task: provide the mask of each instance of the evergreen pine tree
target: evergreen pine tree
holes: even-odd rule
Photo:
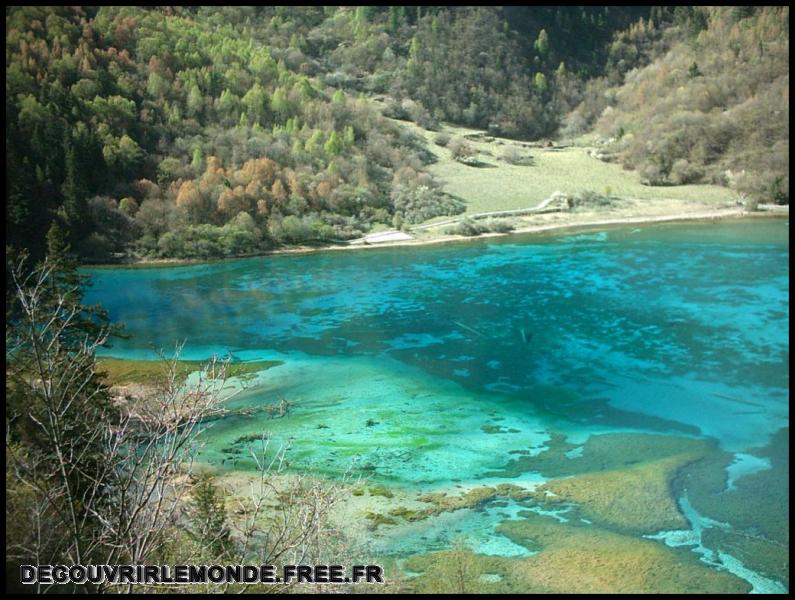
[[[67,134],[64,144],[65,168],[65,179],[61,189],[63,196],[63,206],[70,239],[74,242],[82,238],[86,231],[89,222],[86,199],[87,191],[78,163],[74,146]]]
[[[333,157],[339,155],[342,151],[342,142],[336,132],[337,131],[332,131],[332,132],[324,146],[324,150],[329,157]]]
[[[392,34],[397,33],[400,23],[400,18],[399,7],[395,6],[391,6],[390,9],[389,24],[390,22],[389,29]]]
[[[191,517],[192,528],[190,534],[196,542],[205,548],[213,559],[220,559],[228,557],[233,550],[233,546],[230,529],[227,523],[227,515],[223,499],[216,486],[211,475],[204,474],[199,477],[192,494],[193,506]]]
[[[537,39],[534,44],[535,49],[542,58],[548,54],[549,48],[549,38],[546,30],[542,29],[539,34]]]

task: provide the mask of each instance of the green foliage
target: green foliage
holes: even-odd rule
[[[201,173],[203,169],[204,161],[202,152],[201,147],[197,146],[193,151],[191,165],[194,170],[197,174]]]
[[[548,90],[548,85],[546,77],[542,72],[537,72],[534,78],[534,86],[536,90],[539,94],[545,94]]]
[[[274,90],[271,101],[271,106],[274,113],[281,119],[286,119],[290,111],[290,107],[286,92],[283,88],[279,87]]]
[[[259,83],[255,83],[243,97],[242,102],[247,110],[247,114],[257,123],[264,123],[267,109],[267,102],[268,98],[264,89]]]
[[[508,138],[549,138],[562,126],[564,135],[579,135],[598,123],[599,132],[616,138],[604,152],[641,172],[648,183],[726,182],[762,201],[788,202],[787,84],[784,80],[788,10],[784,8],[626,7],[466,7],[321,9],[316,7],[196,7],[184,8],[100,7],[10,7],[7,16],[7,232],[10,243],[43,254],[47,227],[58,214],[75,251],[103,256],[124,250],[163,256],[218,256],[257,251],[271,240],[338,239],[398,217],[408,223],[439,214],[453,214],[460,208],[433,183],[412,186],[396,182],[396,174],[408,167],[421,174],[434,158],[424,142],[384,117],[366,97],[382,95],[386,114],[437,131],[441,120],[485,129]],[[260,236],[230,223],[242,210],[253,218]],[[459,161],[475,161],[465,144],[456,142],[451,149]],[[259,170],[250,166],[265,156],[274,166]]]
[[[163,185],[178,178],[183,171],[181,161],[174,157],[167,157],[160,162],[157,168],[157,178],[159,183]],[[201,162],[201,155],[199,150],[199,162]]]
[[[332,157],[339,155],[342,152],[343,146],[342,142],[336,132],[337,131],[332,131],[332,132],[325,144],[324,149],[327,156]]]
[[[130,197],[126,197],[121,199],[119,203],[119,210],[130,217],[134,217],[137,212],[139,208],[138,204],[134,198]]]
[[[58,223],[54,221],[48,230],[46,239],[47,243],[47,254],[50,259],[54,261],[60,261],[64,260],[69,250],[64,233]]]
[[[204,102],[202,94],[198,86],[194,83],[189,89],[186,105],[188,114],[192,116],[199,116]]]
[[[281,243],[296,244],[317,241],[329,241],[337,237],[335,229],[321,220],[318,215],[308,215],[301,217],[294,215],[288,215],[282,218],[274,218],[269,221],[268,233],[274,240]]]
[[[191,225],[164,233],[160,238],[157,244],[157,254],[162,257],[190,258],[213,257],[225,257],[242,255],[254,252],[261,248],[259,230],[248,227],[247,223],[242,225],[238,222],[218,227],[210,224]]]
[[[208,474],[201,474],[192,491],[192,510],[190,515],[191,525],[189,531],[191,538],[207,551],[207,556],[215,560],[232,556],[234,548],[226,510],[222,494],[214,483],[214,478]]]
[[[475,149],[463,138],[458,137],[452,139],[448,142],[447,147],[450,151],[453,158],[459,160],[476,157],[477,153]]]
[[[257,251],[265,245],[261,231],[279,231],[282,215],[297,217],[302,227],[290,227],[284,239],[332,239],[367,230],[374,219],[391,220],[389,192],[393,172],[406,164],[419,165],[421,147],[362,100],[355,100],[342,89],[327,98],[316,76],[321,65],[307,54],[316,46],[308,28],[320,26],[325,12],[308,8],[270,8],[254,13],[248,8],[155,9],[131,7],[11,7],[8,17],[7,155],[10,172],[7,209],[11,242],[43,253],[44,233],[57,213],[73,247],[82,254],[105,258],[121,250],[160,256],[223,256]],[[386,12],[368,9],[358,12],[362,44],[370,44],[371,23]],[[246,164],[266,156],[275,167],[246,175]],[[256,232],[231,222],[243,210],[255,221]],[[419,105],[414,115],[431,124]],[[141,181],[156,182],[155,188],[137,185]],[[402,8],[394,14],[404,21]]]
[[[463,203],[441,192],[431,178],[418,174],[409,168],[396,172],[391,194],[395,215],[400,217],[400,223],[419,223],[437,216],[458,214],[464,211]]]
[[[546,30],[542,29],[539,33],[538,37],[534,43],[534,47],[535,49],[541,57],[546,57],[549,52],[549,38]]]
[[[136,142],[129,135],[125,134],[118,138],[110,137],[106,141],[102,149],[102,155],[107,166],[122,177],[126,176],[128,177],[137,170],[138,165],[144,156],[144,152]]]
[[[87,190],[77,162],[74,146],[71,142],[67,141],[65,151],[65,180],[62,186],[64,201],[63,207],[66,221],[68,225],[72,239],[77,240],[84,234],[87,228],[86,223],[86,202]]]
[[[513,230],[514,226],[511,222],[504,219],[500,219],[474,220],[470,218],[465,218],[454,225],[445,229],[445,234],[452,235],[459,235],[471,237],[491,232],[500,233],[507,233]]]
[[[344,131],[343,144],[348,148],[353,147],[356,141],[355,132],[353,126],[347,126]]]

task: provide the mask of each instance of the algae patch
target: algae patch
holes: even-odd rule
[[[393,525],[397,524],[397,521],[389,516],[380,513],[376,513],[369,511],[363,516],[370,522],[367,529],[373,530],[377,529],[381,525]]]
[[[766,447],[747,450],[750,454],[770,460],[770,468],[738,478],[732,489],[727,489],[727,466],[733,461],[733,455],[723,451],[716,451],[684,468],[674,482],[674,489],[679,494],[686,492],[688,500],[699,513],[713,520],[729,523],[732,529],[708,529],[704,532],[703,543],[708,548],[734,556],[755,571],[789,585],[789,428],[783,428],[777,432]]]
[[[107,357],[97,358],[97,370],[105,373],[107,382],[112,385],[117,385],[134,383],[148,385],[155,385],[163,382],[167,372],[167,363],[162,360],[132,360]],[[237,362],[229,363],[226,374],[227,378],[251,379],[258,372],[283,364],[283,361],[252,361],[250,362]],[[201,370],[206,366],[208,361],[180,360],[177,364],[176,374],[179,382],[184,382],[190,373]]]
[[[546,496],[546,502],[572,502],[577,503],[583,516],[596,523],[619,530],[634,533],[651,533],[662,530],[687,528],[688,524],[670,493],[670,483],[679,468],[699,457],[694,454],[684,454],[623,469],[584,474],[575,477],[550,481],[539,488],[539,492],[551,491],[554,496]]]
[[[539,552],[527,557],[513,558],[479,555],[464,547],[413,556],[406,560],[404,566],[415,574],[410,580],[410,591],[423,593],[617,593],[674,593],[686,590],[690,593],[741,593],[750,591],[750,585],[735,576],[709,568],[687,552],[669,548],[661,544],[590,526],[569,523],[563,524],[546,517],[527,512],[521,512],[522,519],[503,521],[496,531],[516,543]]]
[[[381,496],[387,498],[392,498],[394,495],[392,491],[388,488],[384,486],[372,486],[368,488],[370,496]]]
[[[559,477],[599,471],[622,469],[639,463],[656,460],[676,455],[695,453],[705,453],[714,448],[714,442],[702,439],[654,434],[632,433],[613,433],[593,435],[582,445],[567,442],[564,435],[553,431],[546,450],[534,455],[519,455],[511,460],[500,470],[487,473],[486,476],[505,477],[516,477],[527,472],[538,472],[547,477]]]
[[[685,590],[689,593],[741,593],[750,591],[750,585],[730,574],[713,570],[699,562],[692,554],[668,548],[661,544],[611,531],[592,525],[583,525],[576,522],[560,523],[539,515],[523,511],[523,519],[505,521],[497,529],[516,543],[541,547],[541,552],[515,562],[510,574],[516,585],[524,584],[529,591],[560,593],[614,593],[619,590],[623,593],[676,593]]]

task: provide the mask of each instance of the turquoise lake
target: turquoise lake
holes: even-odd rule
[[[279,360],[281,364],[261,372],[229,403],[230,408],[255,407],[288,399],[294,404],[289,416],[274,419],[264,413],[223,418],[206,431],[201,459],[228,470],[251,468],[240,439],[264,432],[289,448],[290,468],[336,478],[350,469],[402,494],[458,490],[510,482],[531,489],[564,473],[564,467],[533,467],[531,461],[565,439],[568,461],[590,461],[588,472],[615,472],[615,467],[592,463],[588,439],[616,440],[633,433],[711,442],[709,457],[668,484],[687,528],[650,534],[582,515],[607,513],[573,502],[557,512],[536,502],[514,501],[443,513],[422,523],[376,528],[371,537],[377,551],[402,557],[451,547],[454,531],[477,554],[524,559],[537,552],[515,536],[498,534],[496,527],[529,511],[563,525],[572,514],[580,524],[654,541],[676,558],[736,577],[750,590],[768,592],[788,589],[788,568],[779,565],[788,530],[789,272],[788,219],[774,219],[614,228],[549,236],[518,235],[444,245],[270,256],[177,267],[86,269],[93,282],[85,301],[101,303],[130,335],[104,352],[111,357],[148,359],[184,340],[183,359],[206,359],[214,353],[236,361]],[[710,495],[724,494],[732,514],[718,514]],[[756,536],[753,548],[727,535]],[[722,489],[709,491],[705,480],[716,477]]]

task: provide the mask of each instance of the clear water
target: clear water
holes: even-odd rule
[[[254,406],[289,397],[296,405],[288,418],[232,417],[216,423],[207,433],[203,459],[232,470],[251,467],[244,455],[229,453],[241,436],[264,432],[290,446],[291,467],[337,476],[353,464],[376,481],[402,490],[435,491],[510,481],[531,487],[546,479],[533,471],[497,481],[492,474],[521,452],[542,453],[553,432],[563,434],[569,443],[582,444],[593,434],[637,431],[715,439],[722,450],[741,455],[750,448],[763,448],[781,428],[788,427],[789,277],[788,221],[775,220],[624,228],[549,237],[522,236],[437,246],[275,256],[189,266],[144,269],[94,268],[86,301],[102,303],[133,337],[115,342],[108,355],[151,359],[156,348],[172,349],[176,340],[186,340],[184,357],[202,359],[216,353],[242,360],[278,358],[285,364],[260,373],[254,385],[230,402],[235,406]],[[458,528],[471,547],[485,554],[517,556],[516,544],[487,534],[511,509],[461,512],[443,515],[465,523]],[[398,529],[380,528],[372,536],[385,547],[417,552],[438,548],[442,540]],[[731,485],[759,469],[731,467]]]

